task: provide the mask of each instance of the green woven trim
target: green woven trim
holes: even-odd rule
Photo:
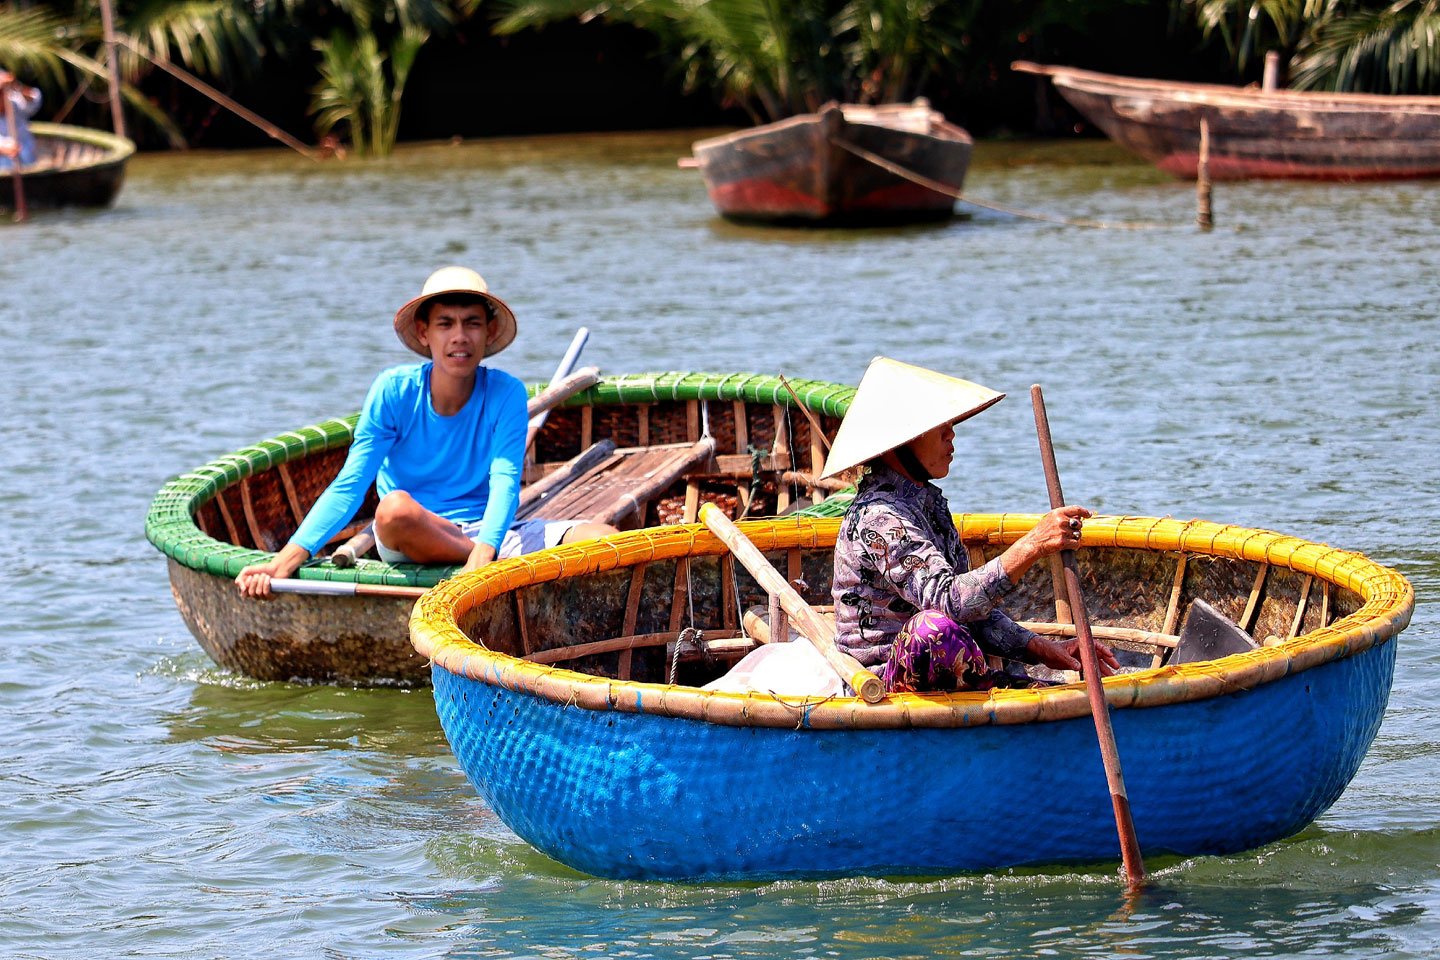
[[[646,374],[627,374],[606,378],[593,387],[566,401],[564,406],[577,406],[592,403],[601,405],[693,400],[716,401],[740,400],[795,406],[794,399],[778,376],[746,373],[719,374],[707,373],[662,372]],[[786,378],[803,405],[816,414],[833,417],[843,417],[855,392],[855,387],[830,382],[791,378]],[[531,388],[531,396],[543,389],[543,385]]]
[[[194,514],[222,490],[251,475],[309,455],[350,445],[358,415],[330,420],[273,437],[210,462],[167,482],[153,498],[145,522],[146,537],[157,549],[187,568],[231,579],[245,566],[271,559],[272,553],[226,544],[204,534],[195,523]],[[567,405],[595,404],[600,405],[630,404],[669,400],[741,400],[794,406],[794,400],[777,377],[765,374],[670,373],[630,374],[608,378],[569,401]],[[364,559],[351,569],[336,568],[327,560],[310,563],[295,574],[300,579],[403,586],[432,586],[454,573],[456,566],[395,565]],[[851,386],[793,378],[789,383],[806,407],[821,415],[842,418],[855,391]],[[545,387],[541,384],[527,388],[532,396]],[[825,510],[835,497],[810,510]]]
[[[111,155],[98,162],[113,162],[127,159],[135,152],[136,146],[133,141],[110,132],[96,129],[44,122],[33,122],[28,125],[32,135],[89,144],[107,150]]]

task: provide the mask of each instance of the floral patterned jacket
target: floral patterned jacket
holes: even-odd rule
[[[935,610],[966,626],[984,651],[1013,659],[1030,659],[1022,654],[1033,635],[996,608],[1002,598],[1014,588],[997,557],[973,572],[942,492],[932,483],[918,484],[883,464],[875,464],[864,479],[841,524],[835,548],[833,588],[838,645],[866,667],[884,663],[894,640],[908,619],[923,609]]]

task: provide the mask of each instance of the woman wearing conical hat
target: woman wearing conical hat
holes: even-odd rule
[[[1031,685],[1032,681],[988,668],[985,653],[1060,669],[1079,669],[1075,640],[1054,642],[1017,625],[998,606],[1036,561],[1076,545],[1088,509],[1069,505],[1052,511],[1002,554],[972,572],[942,491],[932,482],[950,473],[956,424],[988,408],[1005,396],[982,386],[878,356],[866,371],[825,463],[826,478],[860,466],[865,473],[843,520],[835,548],[833,589],[838,645],[876,673],[891,691],[957,690]],[[1100,646],[1101,664],[1114,668],[1114,654]]]

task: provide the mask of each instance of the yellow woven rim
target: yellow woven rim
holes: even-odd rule
[[[1029,690],[891,695],[873,706],[855,698],[801,701],[764,694],[712,693],[689,687],[599,678],[494,652],[471,641],[458,627],[458,619],[477,604],[518,587],[678,557],[722,554],[727,548],[701,525],[679,525],[638,531],[494,563],[478,571],[442,583],[417,601],[409,624],[415,649],[453,674],[585,709],[638,712],[735,725],[829,729],[870,729],[972,726],[1062,720],[1090,714],[1084,684]],[[1403,576],[1356,553],[1263,530],[1165,518],[1097,517],[1086,521],[1081,546],[1185,552],[1265,563],[1310,575],[1360,594],[1364,604],[1355,613],[1281,644],[1211,661],[1106,677],[1103,689],[1112,708],[1161,706],[1242,691],[1357,653],[1395,637],[1409,622],[1414,603],[1413,588]],[[833,546],[839,519],[788,518],[743,522],[739,527],[763,550]],[[1038,522],[1036,514],[956,515],[963,539],[1007,546]]]

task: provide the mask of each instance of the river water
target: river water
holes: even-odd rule
[[[0,232],[0,394],[6,454],[0,461],[0,786],[5,822],[0,868],[0,954],[18,957],[1077,957],[1426,957],[1440,951],[1440,617],[1439,456],[1440,185],[1218,185],[1214,233],[1192,227],[1194,192],[1101,144],[980,144],[968,189],[988,200],[1062,215],[1171,225],[1144,231],[1078,229],[973,209],[947,225],[908,229],[802,232],[730,225],[713,216],[696,173],[675,168],[690,137],[667,134],[555,138],[406,148],[388,162],[317,165],[287,154],[139,156],[117,209],[45,216]],[[545,378],[577,325],[593,330],[585,359],[611,372],[664,369],[751,370],[853,382],[877,352],[952,371],[1012,394],[960,431],[961,465],[946,487],[957,510],[1040,510],[1047,501],[1024,390],[1043,383],[1067,495],[1105,512],[1192,517],[1259,526],[1362,551],[1408,575],[1418,595],[1383,728],[1358,776],[1336,806],[1298,836],[1236,857],[1154,860],[1155,886],[1127,905],[1112,866],[1007,871],[920,881],[870,879],[730,885],[606,882],[575,874],[526,847],[476,799],[444,744],[428,693],[254,683],[214,668],[185,630],[169,596],[164,564],[141,535],[148,500],[167,478],[260,437],[356,409],[376,371],[407,359],[388,324],[432,268],[452,261],[477,267],[518,312],[521,334],[501,365],[529,380]]]

